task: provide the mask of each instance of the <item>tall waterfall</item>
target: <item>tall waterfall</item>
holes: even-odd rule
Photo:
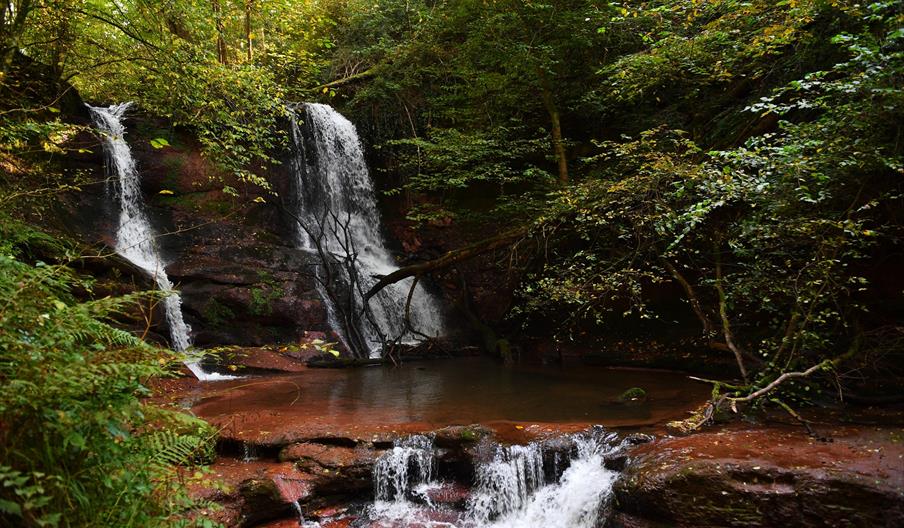
[[[364,513],[378,525],[405,526],[441,526],[449,528],[545,528],[550,527],[593,528],[605,520],[613,486],[620,473],[604,467],[606,458],[621,453],[625,447],[615,434],[595,430],[588,434],[574,436],[572,454],[563,462],[568,465],[560,475],[555,463],[545,465],[544,446],[536,443],[526,445],[496,446],[494,457],[475,466],[475,485],[465,511],[456,514],[433,505],[429,499],[429,488],[443,486],[430,469],[434,457],[432,441],[418,436],[399,442],[379,459],[374,469],[375,501]],[[431,523],[440,515],[444,522]]]
[[[314,236],[322,235],[321,243],[324,250],[342,256],[352,252],[357,254],[357,270],[362,291],[366,291],[377,281],[377,277],[386,275],[398,269],[382,238],[380,216],[377,208],[373,184],[369,175],[359,137],[353,124],[328,105],[310,103],[298,106],[292,115],[292,134],[295,145],[296,202],[297,214]],[[405,329],[405,308],[413,278],[386,287],[368,302],[374,321],[385,336],[391,340],[401,335],[404,342],[414,342],[416,334]],[[443,335],[443,322],[437,300],[419,284],[411,299],[409,312],[411,325],[416,332],[433,337]],[[360,318],[358,328],[373,356],[378,355],[382,344],[378,331],[364,318]],[[337,321],[339,310],[324,292],[320,291],[329,312],[331,326],[348,345],[348,337]],[[315,246],[310,234],[299,227],[298,243],[301,248],[314,250]],[[333,216],[343,223],[347,222],[347,235],[330,222]],[[364,308],[360,292],[355,292],[355,310],[359,312]],[[325,218],[328,226],[320,230]]]
[[[125,128],[121,119],[132,103],[123,103],[106,107],[96,107],[88,106],[95,126],[102,134],[108,173],[116,176],[113,186],[119,209],[115,249],[118,254],[143,270],[154,279],[159,290],[169,293],[162,302],[174,350],[185,351],[191,346],[189,326],[184,322],[181,305],[181,297],[175,292],[166,274],[156,241],[156,235],[147,216],[140,186],[140,175],[125,136]],[[187,361],[186,365],[200,381],[213,380],[232,377],[206,373],[196,361]]]

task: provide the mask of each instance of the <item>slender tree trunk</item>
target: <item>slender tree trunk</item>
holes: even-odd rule
[[[714,333],[714,326],[703,309],[699,299],[692,285],[687,280],[678,270],[675,266],[665,259],[661,259],[662,264],[666,269],[681,286],[684,290],[688,298],[692,308],[703,326],[704,333],[708,335]]]
[[[246,0],[245,7],[245,13],[244,28],[247,50],[247,59],[249,63],[253,62],[253,44],[252,21],[252,15],[254,0]]]
[[[217,49],[217,55],[219,63],[224,65],[228,63],[227,50],[224,35],[225,30],[222,17],[220,0],[212,0],[212,7],[215,20],[215,24],[217,35],[217,41],[216,45]]]
[[[559,113],[556,107],[550,90],[543,88],[542,95],[544,105],[549,115],[552,129],[552,143],[558,167],[558,179],[560,184],[566,184],[569,180],[569,176],[567,160],[562,133]]]
[[[16,52],[19,48],[19,38],[24,30],[26,20],[34,7],[32,0],[24,0],[17,5],[13,5],[13,2],[7,0],[3,5],[3,10],[0,28],[0,50],[2,50],[2,56],[0,59],[4,78],[12,65],[13,59]]]
[[[723,333],[726,344],[729,349],[734,355],[744,382],[749,383],[748,374],[744,362],[742,350],[735,342],[728,315],[727,306],[727,297],[723,285],[722,265],[719,245],[717,243],[715,251],[715,287],[717,291],[719,300],[719,313],[722,325]]]
[[[553,93],[545,73],[541,68],[537,68],[538,76],[540,80],[542,101],[550,119],[551,127],[552,144],[557,163],[559,183],[563,185],[569,182],[569,178],[568,165],[562,132],[559,113],[554,100]]]

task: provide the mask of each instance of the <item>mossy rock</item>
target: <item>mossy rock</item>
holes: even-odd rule
[[[645,390],[639,387],[632,387],[623,392],[619,397],[619,401],[629,403],[645,402],[647,398],[647,394]]]

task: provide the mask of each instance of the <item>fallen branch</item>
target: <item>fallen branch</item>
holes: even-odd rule
[[[803,371],[784,373],[764,387],[744,397],[728,398],[729,401],[736,402],[747,402],[762,396],[774,390],[787,380],[797,378],[806,377],[822,369],[829,369],[837,366],[854,355],[859,351],[862,337],[858,335],[847,352],[833,359],[827,359]]]
[[[379,70],[379,65],[377,65],[355,74],[339,79],[320,85],[310,90],[319,92],[324,90],[338,87],[360,81],[374,76]]]
[[[738,412],[737,403],[747,403],[770,393],[790,379],[802,378],[807,377],[823,369],[832,369],[854,356],[860,349],[862,341],[862,334],[857,334],[849,349],[843,354],[835,358],[824,360],[803,371],[785,372],[763,387],[743,397],[720,396],[717,400],[715,392],[721,387],[737,390],[742,390],[746,388],[718,381],[695,377],[689,379],[715,384],[713,398],[706,406],[705,410],[701,414],[701,418],[695,423],[689,425],[689,431],[698,429],[710,421],[717,410],[727,403],[734,412]],[[805,421],[792,409],[776,398],[769,399],[804,423]],[[807,424],[808,432],[812,429]]]
[[[380,278],[378,282],[374,284],[364,296],[365,303],[385,287],[410,277],[418,276],[449,267],[453,265],[507,245],[527,234],[527,227],[520,227],[502,233],[494,237],[477,242],[459,249],[450,251],[436,259],[404,267]]]
[[[777,398],[771,398],[770,401],[778,405],[783,409],[791,416],[804,426],[808,432],[808,434],[812,437],[825,442],[827,439],[817,434],[811,426],[809,421],[803,418],[803,417],[787,404]]]

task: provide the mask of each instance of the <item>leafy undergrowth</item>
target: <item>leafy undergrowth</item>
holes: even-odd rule
[[[157,302],[159,293],[145,292],[117,298],[78,300],[72,290],[90,291],[90,282],[76,275],[65,263],[76,256],[56,239],[6,217],[0,231],[0,449],[0,523],[5,526],[172,526],[209,525],[208,520],[190,521],[180,514],[195,506],[185,491],[185,472],[177,472],[179,466],[200,466],[211,460],[216,433],[204,422],[188,415],[163,410],[141,403],[148,391],[144,383],[152,377],[170,375],[180,358],[110,324],[111,320],[137,302]],[[55,264],[32,259],[32,253],[55,255]]]

